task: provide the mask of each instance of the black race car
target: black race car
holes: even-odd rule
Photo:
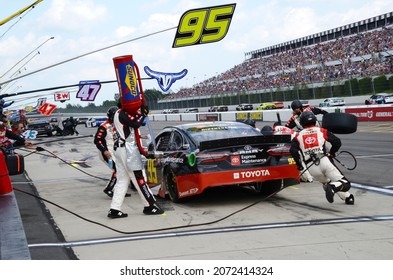
[[[49,120],[43,119],[39,119],[41,120],[36,120],[28,123],[27,128],[27,130],[36,131],[37,131],[37,135],[41,135],[45,134],[48,136],[52,136],[53,134],[53,129],[51,124]]]
[[[145,162],[149,187],[153,187],[161,184],[159,195],[163,197],[167,193],[173,202],[177,202],[187,197],[201,194],[206,188],[231,185],[240,186],[253,186],[258,193],[271,194],[286,186],[299,183],[299,172],[294,161],[289,152],[290,135],[263,135],[256,129],[246,124],[238,122],[197,122],[178,125],[164,128],[155,138],[156,152],[162,154],[162,158],[149,159]]]

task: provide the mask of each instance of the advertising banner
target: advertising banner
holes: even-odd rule
[[[373,107],[369,106],[371,107],[345,108],[345,113],[347,113],[355,115],[358,119],[358,121],[393,121],[393,106],[377,106]]]

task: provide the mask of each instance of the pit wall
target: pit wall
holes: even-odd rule
[[[280,109],[278,110],[254,111],[246,111],[212,112],[190,113],[168,114],[153,114],[149,115],[149,120],[154,121],[188,121],[192,122],[197,121],[240,121],[248,119],[252,119],[256,121],[260,121],[273,122],[277,121],[277,114],[278,112],[283,123],[285,123],[292,115],[292,110],[288,109]],[[323,109],[329,112],[343,112],[355,115],[358,119],[358,121],[393,121],[393,105],[365,105],[361,106],[349,106],[326,108],[325,106]],[[322,120],[322,115],[317,115],[318,120]]]

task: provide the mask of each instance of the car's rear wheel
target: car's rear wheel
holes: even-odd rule
[[[332,132],[332,133],[341,134],[348,134],[356,132],[357,128],[357,117],[354,115],[346,113],[338,112],[334,112],[336,113],[329,113],[324,115],[322,121],[322,127]]]
[[[178,194],[177,184],[176,180],[176,176],[174,175],[173,171],[169,169],[169,170],[166,171],[164,175],[164,181],[170,198],[172,202],[176,202],[175,203],[180,201]]]
[[[258,182],[254,187],[256,192],[259,194],[263,195],[267,195],[267,196],[275,193],[282,189],[282,179],[277,179],[279,180],[274,180],[262,182]]]

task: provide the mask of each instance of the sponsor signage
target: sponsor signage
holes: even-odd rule
[[[346,108],[344,112],[355,115],[358,119],[358,121],[393,121],[393,106],[386,107],[382,106],[380,107],[373,107],[351,108]]]
[[[63,102],[67,100],[70,100],[70,92],[55,92],[54,95],[54,100],[57,101]]]
[[[237,113],[236,114],[236,121],[244,121],[248,119],[256,121],[263,121],[263,113],[261,112],[239,112]]]
[[[231,165],[237,166],[236,165],[248,164],[252,164],[265,163],[266,161],[266,160],[261,153],[257,153],[259,154],[243,154],[232,156],[230,158]]]
[[[199,114],[199,121],[218,121],[218,114],[216,113],[211,114],[207,113],[209,114]]]

